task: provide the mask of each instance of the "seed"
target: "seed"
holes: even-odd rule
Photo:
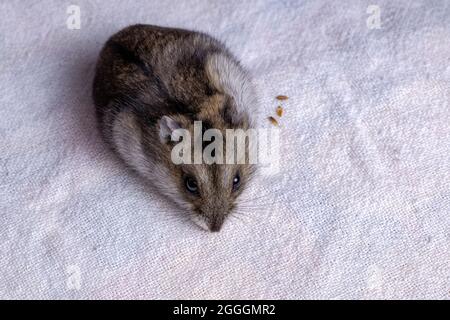
[[[276,99],[281,101],[289,99],[288,98],[288,97],[284,95],[278,95],[276,98]]]
[[[283,108],[280,106],[279,105],[276,109],[276,114],[279,116],[277,117],[281,117],[283,114]]]
[[[278,122],[274,117],[270,116],[269,118],[268,116],[268,120],[273,124],[271,125],[278,126]]]

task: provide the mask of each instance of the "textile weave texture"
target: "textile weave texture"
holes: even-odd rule
[[[421,298],[449,299],[450,291],[450,1],[306,1],[296,0],[250,1],[142,1],[0,1],[0,298],[109,299],[114,298],[191,299],[346,299]],[[225,42],[251,74],[257,87],[261,113],[259,126],[271,127],[267,117],[273,115],[278,104],[274,97],[282,93],[290,98],[282,104],[286,113],[280,119],[280,172],[257,178],[245,214],[229,220],[220,233],[206,233],[194,225],[178,209],[122,164],[103,142],[97,130],[91,90],[97,56],[108,36],[135,22],[205,31]],[[71,3],[80,8],[80,29],[67,28]],[[379,29],[370,17],[379,10]]]

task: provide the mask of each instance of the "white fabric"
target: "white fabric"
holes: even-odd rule
[[[73,1],[81,9],[81,30],[71,30],[66,27],[67,1],[0,1],[0,298],[231,298],[348,298],[450,298],[450,2],[446,1],[231,1]],[[96,58],[106,38],[123,27],[137,22],[207,31],[225,42],[251,72],[258,87],[262,112],[261,126],[271,126],[266,117],[275,113],[277,94],[286,94],[285,115],[281,119],[281,173],[259,179],[253,191],[262,197],[249,203],[248,216],[230,220],[219,234],[201,231],[128,169],[107,148],[98,135],[90,92]],[[380,6],[381,29],[369,29],[367,7],[372,4]]]

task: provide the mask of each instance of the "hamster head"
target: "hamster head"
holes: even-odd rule
[[[184,115],[175,115],[163,116],[158,122],[157,128],[160,141],[160,159],[166,169],[166,177],[159,177],[159,181],[164,181],[165,185],[162,189],[165,193],[183,208],[194,222],[203,229],[211,231],[219,231],[227,218],[237,210],[239,197],[251,179],[256,167],[249,160],[249,142],[248,137],[243,140],[236,139],[230,134],[247,132],[250,127],[247,114],[238,115],[233,107],[233,100],[220,94],[208,98],[195,120]],[[227,147],[233,143],[235,147],[232,159],[228,158]],[[239,143],[244,143],[243,154],[244,158],[238,154]]]
[[[183,201],[182,206],[187,209],[187,213],[192,220],[194,222],[203,229],[215,232],[220,230],[227,217],[235,211],[236,207],[236,203],[239,196],[244,189],[251,175],[250,168],[245,165],[211,164],[213,165],[201,164],[191,165],[180,165],[172,172],[176,178],[175,185],[177,189],[177,202]]]

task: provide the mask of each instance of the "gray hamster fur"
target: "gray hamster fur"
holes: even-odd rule
[[[227,129],[253,129],[257,105],[255,91],[250,79],[238,61],[221,42],[206,34],[192,31],[147,25],[133,25],[122,30],[110,38],[101,51],[97,65],[93,88],[93,96],[100,129],[105,139],[125,163],[156,186],[158,190],[178,204],[195,223],[206,230],[219,231],[227,217],[235,211],[239,203],[239,197],[253,176],[256,167],[251,164],[187,164],[175,165],[171,160],[171,151],[173,144],[170,140],[172,129],[182,128],[193,132],[193,121],[202,121],[204,129],[213,128],[223,131]]]

